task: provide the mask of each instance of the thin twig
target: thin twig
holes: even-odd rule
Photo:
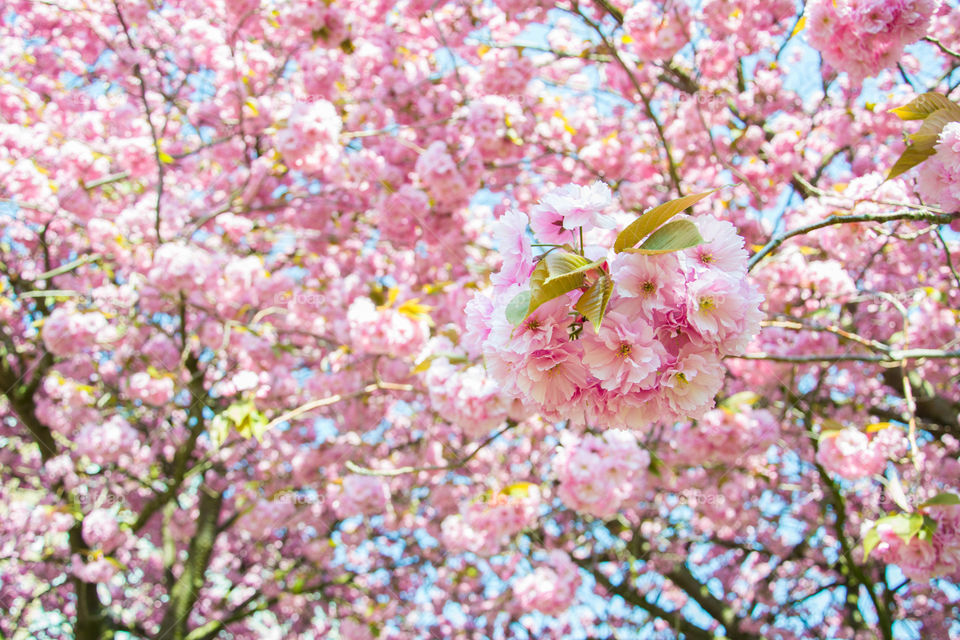
[[[750,360],[764,360],[776,362],[797,363],[840,362],[848,361],[898,364],[906,360],[931,359],[960,359],[960,351],[946,351],[931,349],[913,349],[904,351],[892,350],[886,354],[841,354],[783,355],[764,353],[755,353],[740,355],[728,355],[727,358]]]
[[[867,222],[883,223],[898,220],[928,221],[938,224],[948,224],[954,217],[949,214],[938,214],[927,211],[911,211],[886,214],[867,214],[833,215],[821,221],[797,228],[774,237],[761,249],[750,258],[748,265],[748,270],[752,269],[759,261],[775,250],[785,241],[793,237],[805,234],[818,229],[834,225]]]
[[[351,472],[363,475],[391,477],[413,473],[436,471],[446,471],[461,467],[473,458],[484,448],[508,430],[518,425],[515,421],[509,420],[504,426],[474,448],[469,454],[446,465],[434,465],[419,467],[408,466],[391,469],[373,469],[359,466],[349,460],[344,464]]]

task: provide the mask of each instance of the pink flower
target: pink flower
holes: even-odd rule
[[[70,572],[84,582],[93,583],[103,583],[107,582],[116,574],[117,568],[107,559],[101,554],[92,554],[89,560],[85,562],[79,554],[74,554],[71,559]]]
[[[587,372],[581,359],[574,346],[569,343],[558,347],[541,349],[531,352],[518,373],[517,384],[521,390],[543,406],[562,412],[562,408],[586,382]]]
[[[808,41],[822,53],[824,61],[840,71],[847,71],[857,84],[865,78],[894,65],[901,57],[904,47],[925,35],[931,18],[939,6],[939,0],[810,0],[806,6]]]
[[[173,397],[175,388],[173,379],[165,376],[155,378],[147,372],[137,372],[129,378],[129,392],[132,397],[152,406],[161,406],[170,402]]]
[[[417,160],[415,169],[421,183],[433,199],[438,209],[447,210],[452,210],[466,205],[470,195],[466,181],[452,156],[448,153],[446,144],[439,140],[432,143]]]
[[[541,199],[541,203],[532,209],[530,225],[538,239],[543,243],[560,244],[571,242],[575,239],[574,231],[582,228],[588,230],[595,227],[610,228],[615,224],[613,217],[605,213],[612,205],[612,196],[608,187],[599,181],[588,186],[568,185],[551,191]]]
[[[721,272],[707,272],[687,284],[687,320],[693,329],[708,342],[719,343],[738,330],[738,321],[745,315],[744,300],[740,295],[740,282]]]
[[[705,242],[693,248],[691,252],[691,258],[698,269],[714,269],[735,276],[745,274],[748,256],[744,247],[744,239],[738,235],[735,227],[729,222],[709,216],[699,216],[693,219]]]
[[[351,474],[343,478],[342,489],[335,506],[340,517],[348,517],[358,515],[382,515],[388,509],[389,491],[384,479],[377,477]]]
[[[117,547],[124,542],[125,536],[119,527],[115,513],[107,509],[96,509],[84,516],[82,524],[82,538],[92,548],[97,548],[106,553],[110,553]]]
[[[555,549],[549,552],[546,564],[539,566],[531,573],[518,579],[512,587],[519,605],[524,611],[537,611],[550,616],[559,616],[572,606],[576,599],[576,592],[581,582],[578,567],[564,551]]]
[[[609,429],[600,436],[587,435],[580,438],[567,432],[561,438],[562,445],[553,463],[559,482],[558,495],[566,506],[602,519],[613,516],[636,489],[638,482],[649,468],[650,456],[639,444],[633,433],[618,429]]]
[[[681,299],[686,283],[685,276],[681,270],[677,256],[673,254],[653,255],[649,256],[629,253],[621,253],[616,256],[611,265],[611,272],[617,285],[618,293],[625,298],[632,298],[635,307],[651,318],[654,311],[673,306],[677,300]]]
[[[586,329],[583,336],[583,362],[589,369],[591,374],[599,379],[602,388],[627,392],[636,388],[647,388],[655,384],[657,371],[665,354],[662,345],[656,341],[649,324],[633,321],[621,313],[612,310],[605,319],[598,334]]]
[[[871,446],[869,436],[857,429],[849,427],[838,432],[827,434],[822,437],[817,454],[817,460],[827,470],[849,480],[854,480],[882,473],[886,460],[875,447]]]
[[[347,313],[351,340],[356,348],[365,352],[401,357],[408,356],[419,351],[429,335],[425,321],[415,319],[392,308],[379,309],[370,298],[358,297],[351,304]]]
[[[667,405],[678,415],[690,415],[699,413],[711,407],[716,394],[722,385],[724,369],[720,360],[713,351],[695,351],[691,345],[682,350],[675,364],[662,374],[661,385]]]
[[[921,196],[926,200],[937,204],[946,211],[960,211],[960,122],[950,122],[941,131],[935,154],[918,167],[919,174],[918,187]]]
[[[106,336],[108,325],[106,318],[100,313],[94,312],[86,313],[74,311],[66,308],[57,307],[45,321],[41,334],[45,346],[52,354],[63,357],[70,356],[91,348],[101,339]]]
[[[496,286],[508,286],[515,283],[525,283],[529,277],[534,267],[530,240],[527,234],[527,216],[517,210],[509,210],[498,219],[493,229],[493,236],[496,248],[503,257],[503,263],[499,272],[492,276],[491,281]]]

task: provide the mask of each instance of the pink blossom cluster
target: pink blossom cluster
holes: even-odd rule
[[[708,462],[720,462],[728,464],[741,464],[750,457],[763,454],[768,446],[776,440],[779,434],[779,425],[776,419],[769,411],[762,409],[754,410],[744,406],[734,410],[725,407],[709,411],[695,423],[685,423],[679,426],[672,439],[672,445],[679,460],[692,465],[699,465]]]
[[[459,513],[446,517],[441,525],[443,543],[455,551],[467,551],[483,556],[489,556],[500,552],[513,536],[532,525],[536,520],[541,502],[541,492],[536,485],[523,483],[498,492],[483,496],[465,505]]]
[[[851,426],[838,431],[825,433],[821,438],[816,460],[828,471],[836,474],[848,480],[855,480],[882,473],[889,458],[897,458],[903,455],[906,449],[906,439],[901,431],[893,426],[877,432],[872,438],[862,431]]]
[[[91,423],[82,428],[76,438],[78,454],[87,456],[93,463],[101,465],[131,460],[140,453],[140,438],[136,430],[122,417],[117,414],[100,423]]]
[[[58,306],[45,321],[41,332],[41,336],[48,351],[57,356],[65,357],[79,353],[94,346],[106,336],[108,324],[106,318],[103,314],[96,312],[81,312]]]
[[[903,54],[904,47],[923,37],[927,31],[931,18],[939,6],[939,0],[814,0],[806,4],[807,30],[809,43],[820,51],[824,60],[838,71],[847,71],[854,82],[858,82],[896,64]]]
[[[539,566],[531,573],[518,579],[513,586],[513,590],[516,595],[518,605],[525,611],[538,611],[546,615],[557,616],[569,609],[576,599],[576,592],[581,582],[577,565],[571,560],[568,554],[555,548],[548,553],[547,562]]]
[[[307,172],[319,171],[338,158],[340,151],[338,139],[342,129],[342,121],[333,104],[325,100],[318,100],[309,102],[297,102],[291,109],[286,126],[276,134],[276,144],[284,159],[292,168]]]
[[[528,286],[535,262],[522,213],[506,212],[494,232],[503,260],[501,271],[493,276],[493,291],[476,296],[466,308],[467,324],[484,328],[465,335],[469,348],[483,353],[489,374],[507,391],[551,419],[570,419],[574,424],[594,423],[609,427],[642,427],[655,421],[697,416],[711,408],[724,377],[723,355],[741,353],[759,329],[761,297],[746,278],[746,251],[732,224],[705,216],[686,218],[695,224],[705,242],[691,249],[664,254],[612,253],[608,248],[616,215],[608,189],[599,183],[586,187],[564,187],[545,195],[531,213],[530,224],[539,243],[574,245],[582,230],[587,243],[583,253],[608,267],[614,286],[599,332],[572,311],[582,291],[577,289],[539,306],[515,327],[506,317],[507,306]],[[590,238],[599,238],[603,244],[589,245]]]
[[[351,303],[347,313],[350,339],[356,350],[398,357],[410,355],[420,350],[428,337],[428,328],[426,322],[415,319],[393,308],[378,307],[369,297],[358,297]]]
[[[960,505],[937,505],[924,509],[936,525],[930,539],[915,537],[906,542],[886,523],[877,524],[880,541],[871,554],[888,563],[897,565],[908,578],[923,582],[935,577],[960,577]]]
[[[469,438],[480,438],[488,434],[491,430],[504,422],[508,416],[510,399],[502,395],[498,383],[489,376],[481,365],[474,365],[464,369],[456,368],[447,358],[440,357],[433,359],[424,377],[424,381],[429,392],[431,405],[436,412],[455,425]]]
[[[446,144],[440,141],[432,143],[418,159],[415,166],[416,173],[421,183],[426,189],[437,208],[443,210],[452,210],[466,204],[471,192],[464,176],[456,161],[449,153]]]
[[[919,166],[918,190],[925,201],[938,204],[943,209],[950,212],[960,212],[960,122],[949,122],[941,131],[938,142],[935,146],[936,153]]]
[[[355,474],[350,474],[343,478],[340,492],[335,501],[334,506],[341,518],[359,515],[382,515],[387,511],[390,494],[387,484],[382,478]]]
[[[119,526],[116,513],[108,509],[99,508],[92,511],[85,516],[82,523],[82,536],[85,543],[92,548],[101,550],[105,553],[110,553],[126,541],[126,536]]]
[[[188,292],[203,290],[209,280],[216,277],[217,269],[210,255],[202,249],[189,244],[170,242],[159,246],[154,253],[152,267],[147,274],[152,285],[164,293],[179,291]]]
[[[685,2],[660,3],[652,2],[636,2],[624,14],[623,27],[629,37],[628,41],[632,49],[644,60],[668,60],[690,40],[685,30],[691,28],[690,6]]]
[[[553,465],[559,481],[558,495],[565,505],[575,510],[600,518],[610,517],[618,512],[623,504],[637,489],[650,464],[650,457],[647,451],[640,446],[633,432],[617,429],[609,429],[599,436],[594,435],[576,436],[566,431],[561,437],[562,446],[554,459]]]
[[[108,558],[98,553],[92,553],[86,561],[80,554],[73,554],[71,558],[70,572],[75,576],[85,582],[92,583],[98,583],[107,582],[117,573],[117,566],[112,563]]]
[[[130,377],[128,383],[128,391],[130,396],[152,406],[161,406],[169,402],[173,398],[175,387],[173,378],[166,376],[153,376],[147,372],[137,372]]]

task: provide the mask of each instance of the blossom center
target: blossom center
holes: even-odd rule
[[[617,352],[620,357],[624,358],[628,357],[631,353],[632,349],[631,345],[627,343],[621,343]]]

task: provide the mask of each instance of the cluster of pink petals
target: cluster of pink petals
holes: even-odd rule
[[[768,410],[742,407],[738,410],[720,408],[709,411],[695,423],[683,423],[673,435],[672,444],[678,460],[693,465],[708,463],[743,464],[751,457],[763,454],[769,445],[775,442],[779,434],[779,422]]]
[[[639,479],[643,477],[650,465],[650,455],[640,446],[633,432],[617,429],[609,429],[600,436],[590,435],[579,437],[567,432],[562,435],[562,445],[553,463],[559,482],[558,495],[565,505],[577,511],[601,518],[609,517],[617,513],[623,504],[637,489]]]
[[[533,572],[520,578],[514,583],[513,588],[519,607],[525,611],[538,611],[546,615],[557,616],[568,610],[576,599],[576,592],[581,582],[577,565],[572,561],[567,553],[555,549],[549,552],[546,563],[537,567]]]
[[[648,2],[636,2],[624,14],[623,27],[629,37],[629,46],[644,60],[668,60],[689,41],[687,30],[693,28],[689,5],[685,2],[662,3]]]
[[[838,71],[846,71],[854,82],[858,82],[896,64],[903,54],[904,47],[923,37],[927,31],[931,18],[939,6],[939,0],[812,0],[806,4],[807,31],[810,44],[821,52],[824,60]]]
[[[903,455],[906,447],[906,440],[901,430],[891,427],[880,431],[872,438],[857,428],[848,427],[835,433],[830,433],[822,437],[817,454],[817,460],[826,470],[849,480],[855,480],[882,473],[888,460]]]
[[[471,191],[462,171],[448,151],[447,145],[440,141],[435,141],[419,156],[415,166],[415,170],[421,183],[430,195],[437,208],[443,210],[452,210],[466,204],[469,199]]]
[[[74,311],[64,307],[57,307],[44,322],[41,334],[46,349],[56,356],[64,357],[73,355],[92,347],[105,336],[108,323],[104,315],[97,312],[91,312],[87,313]]]
[[[441,526],[443,543],[453,551],[468,551],[481,556],[490,556],[499,553],[509,542],[511,538],[534,523],[538,515],[541,502],[541,494],[539,488],[534,485],[526,485],[525,490],[516,490],[508,493],[502,492],[494,493],[489,498],[476,500],[465,505],[459,513],[446,517]]]
[[[114,415],[101,423],[92,423],[84,426],[76,436],[77,448],[77,454],[87,456],[92,462],[101,466],[123,460],[129,461],[143,452],[141,448],[139,434],[125,419],[118,415]]]
[[[341,517],[348,517],[358,515],[382,515],[387,511],[390,494],[386,482],[380,477],[352,474],[343,478],[341,489],[334,506]]]
[[[334,106],[326,100],[298,102],[293,105],[287,121],[287,125],[276,134],[276,144],[284,159],[292,168],[308,172],[318,171],[339,158],[340,150],[338,140],[342,127],[342,121]]]
[[[410,355],[420,350],[427,339],[429,331],[426,323],[421,320],[416,320],[392,308],[379,308],[370,298],[359,297],[352,302],[347,313],[350,339],[355,349],[371,353],[401,357]]]
[[[929,540],[916,537],[906,542],[886,524],[878,524],[879,543],[871,554],[887,563],[897,565],[907,577],[917,581],[924,582],[936,577],[960,578],[960,505],[932,506],[925,510],[935,523],[935,531]],[[864,526],[872,526],[871,522]]]
[[[759,329],[761,297],[746,279],[746,251],[732,224],[709,217],[691,217],[706,242],[692,249],[662,255],[614,254],[605,246],[586,246],[586,253],[593,258],[606,255],[615,286],[599,333],[587,322],[577,336],[570,333],[576,314],[570,315],[581,292],[577,289],[538,307],[515,328],[506,318],[506,307],[528,284],[535,262],[522,213],[507,212],[494,232],[504,259],[501,271],[492,277],[493,290],[476,296],[466,309],[467,326],[480,327],[465,335],[468,349],[483,353],[488,372],[503,389],[550,419],[568,419],[577,424],[640,428],[650,423],[697,416],[711,408],[724,376],[723,355],[741,353]],[[610,193],[601,183],[585,187],[564,187],[546,195],[530,215],[538,243],[574,242],[574,232],[612,237],[606,228],[612,222]]]
[[[936,153],[921,164],[919,170],[918,189],[925,201],[937,204],[947,212],[960,212],[960,122],[951,122],[946,125],[941,132],[938,143],[935,147]]]
[[[82,525],[82,538],[89,547],[101,550],[105,553],[109,553],[125,542],[126,536],[120,529],[116,514],[112,510],[100,508],[92,511],[84,517]]]
[[[168,376],[156,377],[147,372],[137,372],[131,376],[128,382],[128,392],[130,396],[152,406],[163,406],[173,398],[175,387],[173,378]]]
[[[436,412],[455,425],[469,438],[479,438],[488,434],[490,430],[502,424],[507,419],[510,400],[501,393],[499,385],[489,376],[481,365],[474,365],[464,369],[459,369],[446,358],[440,357],[434,359],[424,377],[424,381],[429,391],[431,405]]]

